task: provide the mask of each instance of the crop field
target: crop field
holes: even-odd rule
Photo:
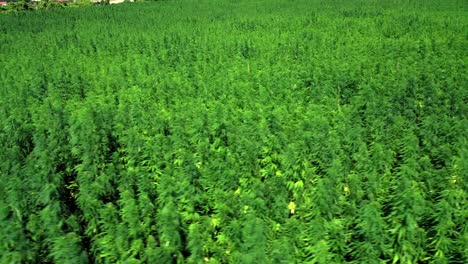
[[[468,19],[467,0],[253,0],[186,0],[166,1],[0,14],[0,263],[126,263],[238,263],[242,264],[319,263],[468,263]]]

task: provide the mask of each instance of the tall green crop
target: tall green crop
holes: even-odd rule
[[[163,1],[0,15],[0,224],[0,263],[464,263],[468,262],[467,188],[467,118],[466,31],[468,20],[463,1],[340,1],[251,1]]]

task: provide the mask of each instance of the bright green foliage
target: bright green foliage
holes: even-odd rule
[[[368,263],[468,263],[468,109],[467,41],[468,15],[465,1],[344,0],[330,1],[309,0],[201,1],[171,1],[0,15],[0,263]]]

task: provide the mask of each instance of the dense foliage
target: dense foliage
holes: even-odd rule
[[[202,1],[174,1],[0,15],[0,263],[401,263],[468,263],[467,187],[468,163],[467,14],[465,1],[379,0],[324,1],[314,0]]]
[[[47,10],[55,8],[74,7],[80,7],[89,6],[94,4],[97,5],[101,5],[108,4],[108,2],[98,2],[94,3],[89,0],[62,1],[52,0],[42,0],[38,1],[24,0],[18,0],[14,1],[5,1],[6,5],[0,5],[0,14],[4,13],[8,13],[24,11]]]

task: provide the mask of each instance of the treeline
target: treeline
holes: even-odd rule
[[[6,1],[5,4],[0,6],[0,13],[9,13],[21,11],[47,10],[56,8],[75,7],[82,7],[94,5],[104,5],[110,3],[105,1],[93,3],[91,0],[64,1],[48,0],[35,1],[25,0],[20,0],[18,1]]]
[[[58,8],[74,7],[72,8],[91,6],[96,5],[101,6],[110,4],[110,0],[101,0],[97,1],[89,0],[42,0],[38,1],[26,0],[17,0],[15,1],[7,1],[3,2],[3,5],[0,5],[0,13],[9,13],[21,11],[47,10]],[[136,2],[150,1],[159,1],[157,0],[136,0]],[[135,2],[135,1],[128,0],[125,2]]]
[[[440,6],[437,1],[272,1],[170,1],[156,4],[118,5],[103,9],[70,9],[0,15],[0,211],[0,263],[468,263],[467,203],[468,171],[466,44],[467,15],[460,2],[450,1]]]

